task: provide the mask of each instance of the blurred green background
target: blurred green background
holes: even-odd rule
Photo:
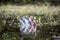
[[[54,1],[50,0],[0,0],[0,40],[53,40],[51,39],[53,35],[57,35],[60,34],[60,30],[59,32],[60,28],[60,1],[59,3],[60,0],[52,0]],[[22,16],[30,16],[28,17],[32,16],[36,18],[35,21],[36,19],[37,28],[37,32],[35,34],[31,35],[32,34],[28,35],[22,35],[20,31],[19,30],[19,20],[20,20]]]

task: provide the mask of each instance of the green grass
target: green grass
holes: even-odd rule
[[[60,14],[60,6],[51,6],[48,4],[47,5],[44,5],[44,4],[39,4],[38,6],[36,3],[35,5],[30,5],[29,3],[28,5],[20,5],[20,6],[16,6],[16,5],[2,5],[2,6],[0,6],[0,13],[4,13],[4,14],[7,14],[7,17],[9,17],[10,14],[12,14],[12,17],[14,15],[18,16],[19,15],[20,16],[20,13],[21,15],[25,15],[25,14],[32,14],[33,17],[33,14],[35,14],[37,15],[40,16],[40,19],[42,21],[42,23],[44,22],[45,24],[48,24],[48,23],[50,24],[53,25],[54,22],[54,25],[55,25],[55,23],[57,23],[58,20],[60,22],[59,16],[60,17],[59,14]],[[37,20],[39,19],[39,17],[37,17],[38,19]],[[44,15],[44,16],[41,16],[41,15]],[[56,16],[56,17],[53,17],[53,16]],[[56,20],[56,18],[58,19]],[[52,21],[53,20],[53,22]],[[4,11],[4,12],[3,12]],[[8,14],[9,14],[9,15]],[[44,19],[45,18],[45,19]]]
[[[6,13],[11,13],[11,12],[15,13],[24,14],[30,14],[28,13],[39,14],[37,15],[42,14],[55,14],[59,12],[60,11],[60,7],[59,6],[55,7],[55,6],[46,5],[42,4],[44,5],[24,5],[20,6],[10,5],[4,5],[0,7],[0,11],[6,11]]]
[[[18,27],[18,21],[14,19],[15,17],[18,18],[19,16],[21,16],[21,15],[24,16],[26,14],[27,16],[33,16],[33,17],[36,17],[36,21],[37,23],[35,23],[39,25],[40,28],[40,31],[38,32],[39,35],[36,36],[37,38],[34,38],[37,39],[37,40],[40,39],[41,36],[41,34],[39,33],[41,30],[44,30],[44,31],[42,31],[42,34],[43,35],[42,38],[47,38],[48,36],[50,37],[49,33],[45,33],[45,31],[47,32],[48,31],[48,28],[47,27],[50,27],[50,26],[52,27],[57,25],[60,25],[60,6],[57,6],[55,7],[56,6],[44,5],[43,3],[42,5],[30,5],[29,3],[28,5],[21,5],[21,6],[16,6],[16,5],[2,5],[2,6],[0,6],[0,33],[2,33],[2,35],[0,37],[2,40],[19,40],[20,37],[19,37],[19,34],[20,33],[18,29],[16,30],[17,27]],[[8,24],[6,24],[6,21],[9,21],[7,23],[10,22],[11,23],[11,25]],[[33,40],[33,37],[31,38],[31,37],[28,38],[27,39],[30,39]],[[11,20],[9,20],[9,17]],[[46,27],[47,29],[44,29]],[[18,20],[19,20],[21,17]],[[5,20],[8,19],[8,20]],[[30,14],[32,14],[30,15]],[[6,30],[6,29],[8,29]],[[11,19],[12,18],[12,19]],[[57,27],[56,27],[57,28]],[[41,29],[42,28],[42,29]],[[58,33],[58,32],[57,32]],[[51,34],[52,35],[52,34]],[[18,38],[17,38],[18,37]],[[25,38],[26,39],[26,38]]]

